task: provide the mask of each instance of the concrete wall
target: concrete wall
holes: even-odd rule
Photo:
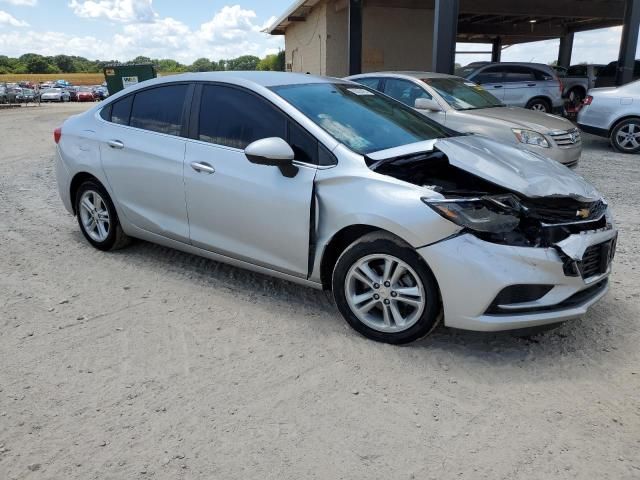
[[[434,11],[427,9],[398,8],[369,5],[365,1],[363,15],[363,72],[386,70],[431,70],[433,24]],[[315,7],[305,21],[293,23],[286,30],[285,41],[286,63],[291,66],[291,71],[339,77],[348,76],[348,13],[347,2],[343,0],[326,0]]]
[[[304,22],[296,22],[288,26],[286,30],[285,41],[285,58],[286,66],[291,66],[291,71],[296,72],[309,73],[317,75],[325,75],[326,69],[326,45],[327,17],[326,13],[327,7],[326,2],[317,5],[311,12]]]
[[[426,9],[394,8],[389,7],[369,6],[365,4],[363,15],[363,72],[386,70],[431,70],[434,11]]]

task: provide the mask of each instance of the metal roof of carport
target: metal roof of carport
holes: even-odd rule
[[[521,43],[559,37],[568,33],[620,25],[624,17],[624,0],[460,0],[459,8],[457,41],[486,43],[500,36],[503,44]],[[321,0],[298,0],[265,31],[274,35],[282,35],[290,24],[304,21],[311,11]],[[369,6],[397,8],[434,9],[435,0],[368,0],[364,2],[365,8]],[[346,8],[348,2],[343,2]]]

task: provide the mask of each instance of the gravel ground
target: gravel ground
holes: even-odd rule
[[[90,247],[59,200],[54,177],[52,130],[69,115],[85,109],[86,105],[51,105],[0,112],[0,479],[371,479],[623,479],[640,478],[640,298],[638,269],[640,180],[639,157],[613,153],[605,140],[587,136],[579,172],[595,183],[610,202],[621,230],[611,292],[584,318],[534,338],[522,339],[506,334],[478,334],[441,328],[431,337],[402,348],[367,341],[348,328],[324,293],[142,242],[108,255]]]

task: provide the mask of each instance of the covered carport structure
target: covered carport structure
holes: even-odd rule
[[[396,50],[391,51],[395,64],[408,64],[420,54],[414,44],[421,45],[425,61],[421,66],[441,73],[453,73],[457,42],[492,44],[492,61],[500,61],[502,46],[560,38],[558,65],[569,67],[575,32],[623,25],[618,61],[617,84],[623,84],[632,80],[640,20],[640,0],[299,0],[266,31],[272,34],[285,34],[286,40],[296,42],[300,38],[308,38],[302,46],[312,45],[313,39],[321,39],[324,30],[326,40],[306,50],[307,65],[311,64],[310,57],[323,56],[327,67],[316,69],[322,74],[350,73],[357,74],[363,72],[363,53],[372,50],[371,42],[380,42],[376,35],[395,45]],[[414,17],[423,19],[422,28],[416,26],[411,15],[405,14],[402,21],[393,23],[394,10],[415,11]],[[324,8],[325,14],[319,21],[310,19],[319,8]],[[402,38],[407,51],[398,50],[398,37]],[[306,23],[309,27],[309,34],[299,27]],[[386,60],[377,64],[383,68],[388,67]],[[366,19],[374,21],[375,26],[368,24]],[[385,23],[385,11],[389,19]]]

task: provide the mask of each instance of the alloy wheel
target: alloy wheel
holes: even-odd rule
[[[111,227],[109,212],[106,204],[100,194],[92,190],[88,190],[83,193],[79,203],[80,209],[79,214],[85,231],[95,242],[104,242],[108,237]]]
[[[543,112],[547,112],[547,110],[546,106],[542,103],[535,103],[530,106],[531,110]]]
[[[627,123],[617,130],[615,137],[616,143],[624,150],[634,150],[640,147],[640,126],[635,123]]]
[[[354,315],[367,326],[378,331],[388,333],[396,333],[409,329],[419,320],[425,308],[427,299],[422,282],[416,272],[406,263],[394,256],[385,254],[374,254],[363,257],[351,266],[345,278],[345,294],[347,302]]]

